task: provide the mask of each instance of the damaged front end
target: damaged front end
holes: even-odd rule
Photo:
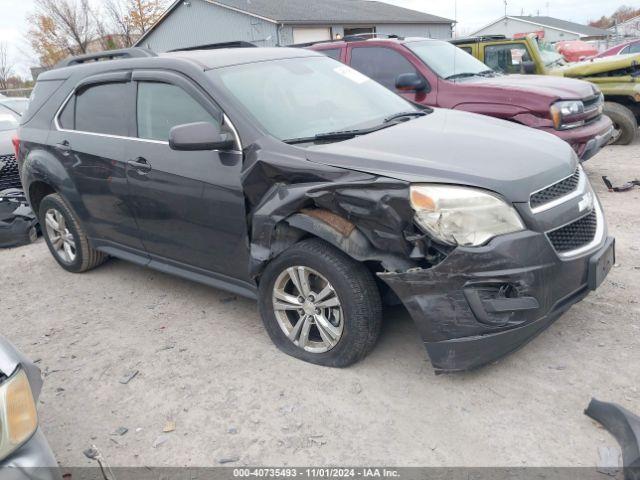
[[[0,248],[11,248],[29,244],[35,241],[38,235],[38,221],[35,214],[29,205],[23,191],[18,189],[14,188],[0,191]]]

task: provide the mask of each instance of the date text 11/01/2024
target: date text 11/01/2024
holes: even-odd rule
[[[239,478],[246,477],[292,477],[315,478],[390,478],[400,477],[398,470],[383,468],[262,468],[248,469],[233,469],[233,477]]]

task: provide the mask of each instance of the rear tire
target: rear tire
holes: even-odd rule
[[[610,144],[619,145],[627,145],[633,142],[636,136],[638,128],[638,124],[634,113],[628,108],[621,104],[613,102],[605,102],[604,107],[604,114],[608,116],[612,121],[615,129],[613,138]]]
[[[319,239],[309,239],[296,244],[281,254],[266,267],[259,286],[259,302],[261,314],[266,330],[274,343],[281,351],[304,361],[328,367],[346,367],[364,358],[371,350],[379,337],[382,317],[382,307],[379,291],[372,275],[363,264],[354,260],[341,251]],[[302,303],[302,292],[295,288],[295,284],[308,285],[302,288],[307,295]]]
[[[49,194],[41,202],[39,212],[39,220],[44,238],[53,256],[63,269],[73,273],[81,273],[95,268],[103,263],[107,259],[107,255],[90,247],[87,237],[78,219],[66,202],[59,194]]]

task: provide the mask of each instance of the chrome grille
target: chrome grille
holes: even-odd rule
[[[590,123],[597,120],[601,117],[604,104],[603,96],[599,94],[583,100],[584,110],[585,116],[585,123]]]
[[[580,179],[581,172],[578,167],[573,174],[557,183],[550,186],[531,195],[530,200],[530,205],[533,210],[546,204],[563,197],[573,192],[577,189]]]
[[[591,213],[563,227],[547,233],[549,239],[557,252],[562,253],[578,249],[588,244],[594,240],[598,225],[598,220],[595,208]]]
[[[18,164],[14,155],[10,154],[8,155],[0,155],[0,191],[11,188],[16,188],[21,189],[22,187],[19,175]]]

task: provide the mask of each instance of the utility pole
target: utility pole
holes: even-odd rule
[[[504,0],[504,16],[507,17],[507,11],[508,1],[506,0]]]

